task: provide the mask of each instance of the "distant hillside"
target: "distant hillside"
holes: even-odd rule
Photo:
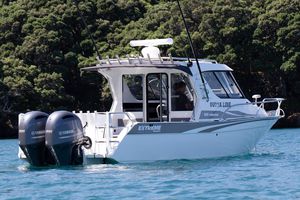
[[[77,11],[71,0],[1,0],[0,7],[0,133],[11,131],[15,133],[17,122],[17,114],[31,110],[42,110],[48,112],[60,109],[75,110],[105,110],[109,107],[110,97],[108,88],[104,79],[97,74],[80,74],[80,68],[95,63],[95,52],[86,28],[83,26]],[[284,108],[289,115],[300,111],[300,5],[299,0],[187,0],[181,0],[199,57],[215,59],[230,66],[235,69],[239,81],[248,97],[255,93],[260,93],[264,97],[271,97],[280,96],[288,99],[284,104]],[[191,55],[186,36],[175,1],[141,0],[88,0],[80,2],[80,8],[95,39],[99,50],[103,57],[136,53],[138,49],[134,49],[129,46],[130,40],[135,39],[158,38],[172,37],[175,42],[174,46],[163,49],[163,53],[170,53],[174,56],[182,56]]]

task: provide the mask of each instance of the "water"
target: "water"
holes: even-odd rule
[[[256,150],[249,155],[219,159],[201,160],[185,160],[163,161],[151,163],[105,165],[91,165],[83,167],[51,168],[34,168],[17,158],[18,140],[0,140],[0,199],[126,199],[244,199],[300,199],[300,129],[271,130],[259,143]]]

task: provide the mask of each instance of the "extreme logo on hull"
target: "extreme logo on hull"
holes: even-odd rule
[[[157,132],[161,132],[161,125],[141,125],[138,127],[138,131],[148,131]]]

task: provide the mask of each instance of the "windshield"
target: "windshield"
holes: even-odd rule
[[[203,75],[205,79],[214,93],[216,95],[221,98],[244,98],[244,96],[233,76],[230,71],[216,71],[214,72],[204,72]]]

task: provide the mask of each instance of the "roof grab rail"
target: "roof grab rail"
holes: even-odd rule
[[[188,61],[188,58],[173,57],[169,52],[168,57],[163,57],[159,53],[157,58],[151,58],[151,57],[148,53],[146,57],[140,57],[139,55],[135,55],[129,56],[127,53],[126,58],[122,58],[118,55],[114,56],[117,58],[113,59],[109,58],[109,56],[106,56],[106,59],[102,59],[102,60],[98,57],[96,57],[98,61],[99,65],[107,64],[112,65],[117,62],[119,65],[124,64],[126,63],[122,62],[123,59],[127,59],[129,64],[133,64],[134,61],[136,61],[140,64],[143,64],[143,61],[147,61],[151,64],[154,64],[154,61],[157,61],[161,63],[159,64],[164,64],[164,63],[169,61],[170,62],[174,65],[175,61]],[[213,63],[217,63],[218,62],[214,60],[204,59],[199,59],[199,61],[201,61]],[[190,61],[195,61],[195,59],[194,58],[190,58]],[[273,98],[268,98],[268,100],[271,99]]]
[[[149,54],[147,54],[148,60],[150,63],[151,65],[152,63],[152,61]]]
[[[173,58],[171,54],[169,53],[168,55],[170,60],[173,65],[174,63]]]
[[[121,64],[120,58],[117,54],[116,57],[116,58],[119,64]]]
[[[163,64],[163,61],[160,55],[161,54],[158,54],[158,58],[159,58],[161,64]]]
[[[107,57],[106,55],[107,63],[111,65],[111,64],[110,60],[108,55]]]
[[[176,61],[188,61],[187,58],[180,58],[174,57],[170,54],[168,54],[168,57],[162,57],[162,56],[158,54],[158,57],[156,58],[151,57],[148,53],[146,57],[142,57],[137,54],[133,55],[129,55],[127,54],[125,58],[119,57],[119,55],[116,55],[115,58],[111,58],[108,56],[105,57],[105,59],[99,60],[99,64],[101,65],[106,64],[111,65],[118,64],[120,65],[125,64],[128,62],[128,64],[132,64],[137,63],[142,64],[146,62],[146,63],[153,64],[175,64]],[[193,61],[193,59],[190,60]]]
[[[128,60],[128,63],[131,64],[131,60],[129,55],[127,54],[126,56]]]
[[[139,55],[136,55],[137,60],[138,58],[139,64],[142,64],[142,60],[141,60]]]
[[[101,59],[97,56],[96,55],[96,60],[97,60],[99,65],[102,65]]]

